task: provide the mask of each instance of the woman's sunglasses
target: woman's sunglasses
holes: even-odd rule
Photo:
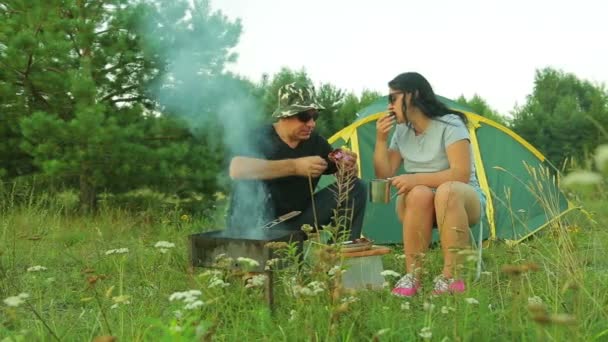
[[[316,121],[317,120],[319,116],[319,112],[316,110],[309,110],[298,113],[294,116],[302,123],[307,123],[311,120]]]
[[[388,103],[390,104],[394,104],[395,100],[396,101],[398,93],[399,94],[403,94],[402,90],[397,92],[389,93],[388,96]]]

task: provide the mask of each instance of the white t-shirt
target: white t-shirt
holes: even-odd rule
[[[417,136],[413,128],[406,124],[398,124],[391,140],[390,149],[398,151],[403,159],[406,173],[426,173],[437,172],[449,169],[449,163],[447,155],[447,147],[456,142],[465,139],[470,141],[469,131],[459,116],[452,114],[448,114],[439,118],[431,120],[425,132]],[[472,148],[470,148],[471,156],[471,171],[469,183],[472,186],[479,189],[479,183],[477,179]]]

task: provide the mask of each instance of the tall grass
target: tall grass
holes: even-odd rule
[[[312,341],[397,341],[410,340],[469,341],[608,340],[608,232],[605,228],[608,221],[608,204],[605,200],[582,203],[593,215],[593,221],[580,212],[558,220],[553,228],[544,230],[524,243],[513,246],[497,243],[484,251],[484,271],[479,281],[471,284],[464,295],[431,296],[431,277],[441,269],[441,252],[432,249],[425,257],[428,273],[423,275],[422,294],[408,300],[390,296],[390,287],[396,279],[387,276],[387,288],[379,291],[353,291],[340,286],[344,263],[336,249],[322,245],[309,254],[313,256],[300,267],[288,267],[275,271],[275,311],[272,315],[264,300],[263,279],[251,278],[245,262],[241,271],[191,269],[188,262],[187,235],[221,226],[224,200],[218,201],[217,215],[199,217],[178,206],[144,208],[134,211],[105,205],[97,214],[85,216],[76,213],[73,194],[39,194],[27,188],[10,187],[2,189],[0,211],[0,299],[15,304],[15,297],[24,292],[19,306],[0,301],[0,340],[81,341],[103,336],[113,336],[125,341],[259,340]],[[403,257],[397,245],[393,253],[384,257],[385,270],[402,270]],[[283,259],[296,261],[293,246],[276,245]],[[475,272],[475,259],[472,255],[462,271],[472,282]],[[158,240],[174,243],[176,247],[156,248]]]

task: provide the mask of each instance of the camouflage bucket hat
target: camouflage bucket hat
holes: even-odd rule
[[[271,116],[277,118],[289,117],[295,115],[300,112],[312,109],[321,110],[325,109],[324,107],[317,103],[314,89],[306,87],[299,87],[294,84],[296,83],[290,83],[279,88],[278,95],[278,103],[277,108]]]

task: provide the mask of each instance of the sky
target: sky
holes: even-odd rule
[[[398,74],[407,71],[417,71],[427,78],[437,94],[454,99],[462,95],[468,98],[478,94],[503,115],[509,115],[516,105],[523,105],[533,89],[535,71],[550,66],[597,84],[608,84],[608,0],[458,0],[374,0],[211,0],[212,9],[219,10],[231,20],[241,18],[243,33],[234,51],[239,54],[238,60],[228,68],[257,82],[264,73],[271,75],[286,67],[297,70],[304,68],[315,83],[330,83],[340,88],[360,94],[363,88],[387,93],[387,83]]]

